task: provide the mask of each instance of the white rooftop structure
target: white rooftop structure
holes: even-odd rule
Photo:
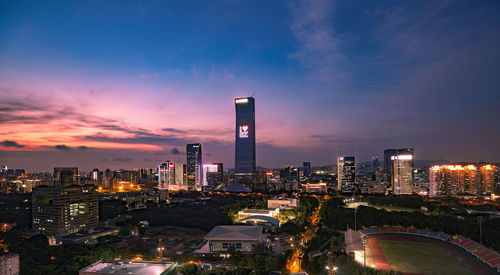
[[[168,262],[143,262],[135,261],[131,262],[125,261],[126,262],[116,261],[100,261],[84,268],[79,271],[79,275],[100,275],[117,274],[140,275],[159,275],[168,274],[176,268],[176,264]]]
[[[228,225],[230,226],[217,226],[208,233],[205,238],[207,240],[227,240],[256,241],[261,240],[263,227],[261,226],[234,226]]]

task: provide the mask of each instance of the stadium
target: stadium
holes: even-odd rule
[[[476,242],[461,236],[453,236],[419,229],[399,227],[383,227],[381,228],[370,228],[359,231],[349,230],[345,233],[346,251],[354,260],[362,265],[381,270],[391,270],[408,274],[451,274],[455,275],[468,274],[500,274],[500,254]]]

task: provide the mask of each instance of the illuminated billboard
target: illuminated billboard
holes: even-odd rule
[[[247,125],[241,125],[239,128],[239,137],[242,138],[248,138],[249,134],[249,126]]]

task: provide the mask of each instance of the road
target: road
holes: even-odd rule
[[[319,227],[320,218],[319,214],[324,200],[318,196],[314,195],[314,197],[319,201],[319,205],[314,211],[311,220],[310,225],[306,226],[306,230],[300,237],[301,243],[304,245],[312,239],[315,235]],[[301,267],[302,261],[302,257],[304,252],[303,249],[304,247],[298,243],[294,243],[293,246],[295,250],[292,256],[287,263],[287,268],[288,272],[293,273],[303,271]]]

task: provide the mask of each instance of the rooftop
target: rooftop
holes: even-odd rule
[[[257,214],[269,214],[273,212],[273,210],[261,209],[245,209],[239,212],[242,212],[240,213]]]
[[[210,240],[246,240],[253,241],[260,240],[262,234],[262,230],[263,230],[262,226],[236,226],[231,225],[227,226],[217,226],[210,231],[206,236],[205,239]]]
[[[164,263],[152,262],[134,262],[106,261],[100,261],[91,265],[80,270],[80,274],[89,274],[94,273],[102,275],[103,274],[127,274],[132,275],[136,274],[147,275],[154,275],[167,274],[164,272],[175,266],[173,263],[163,262]]]
[[[349,230],[344,233],[346,248],[346,250],[351,250],[349,251],[356,250],[364,250],[364,246],[362,240],[361,235],[359,231],[355,231],[351,229],[347,229]]]

